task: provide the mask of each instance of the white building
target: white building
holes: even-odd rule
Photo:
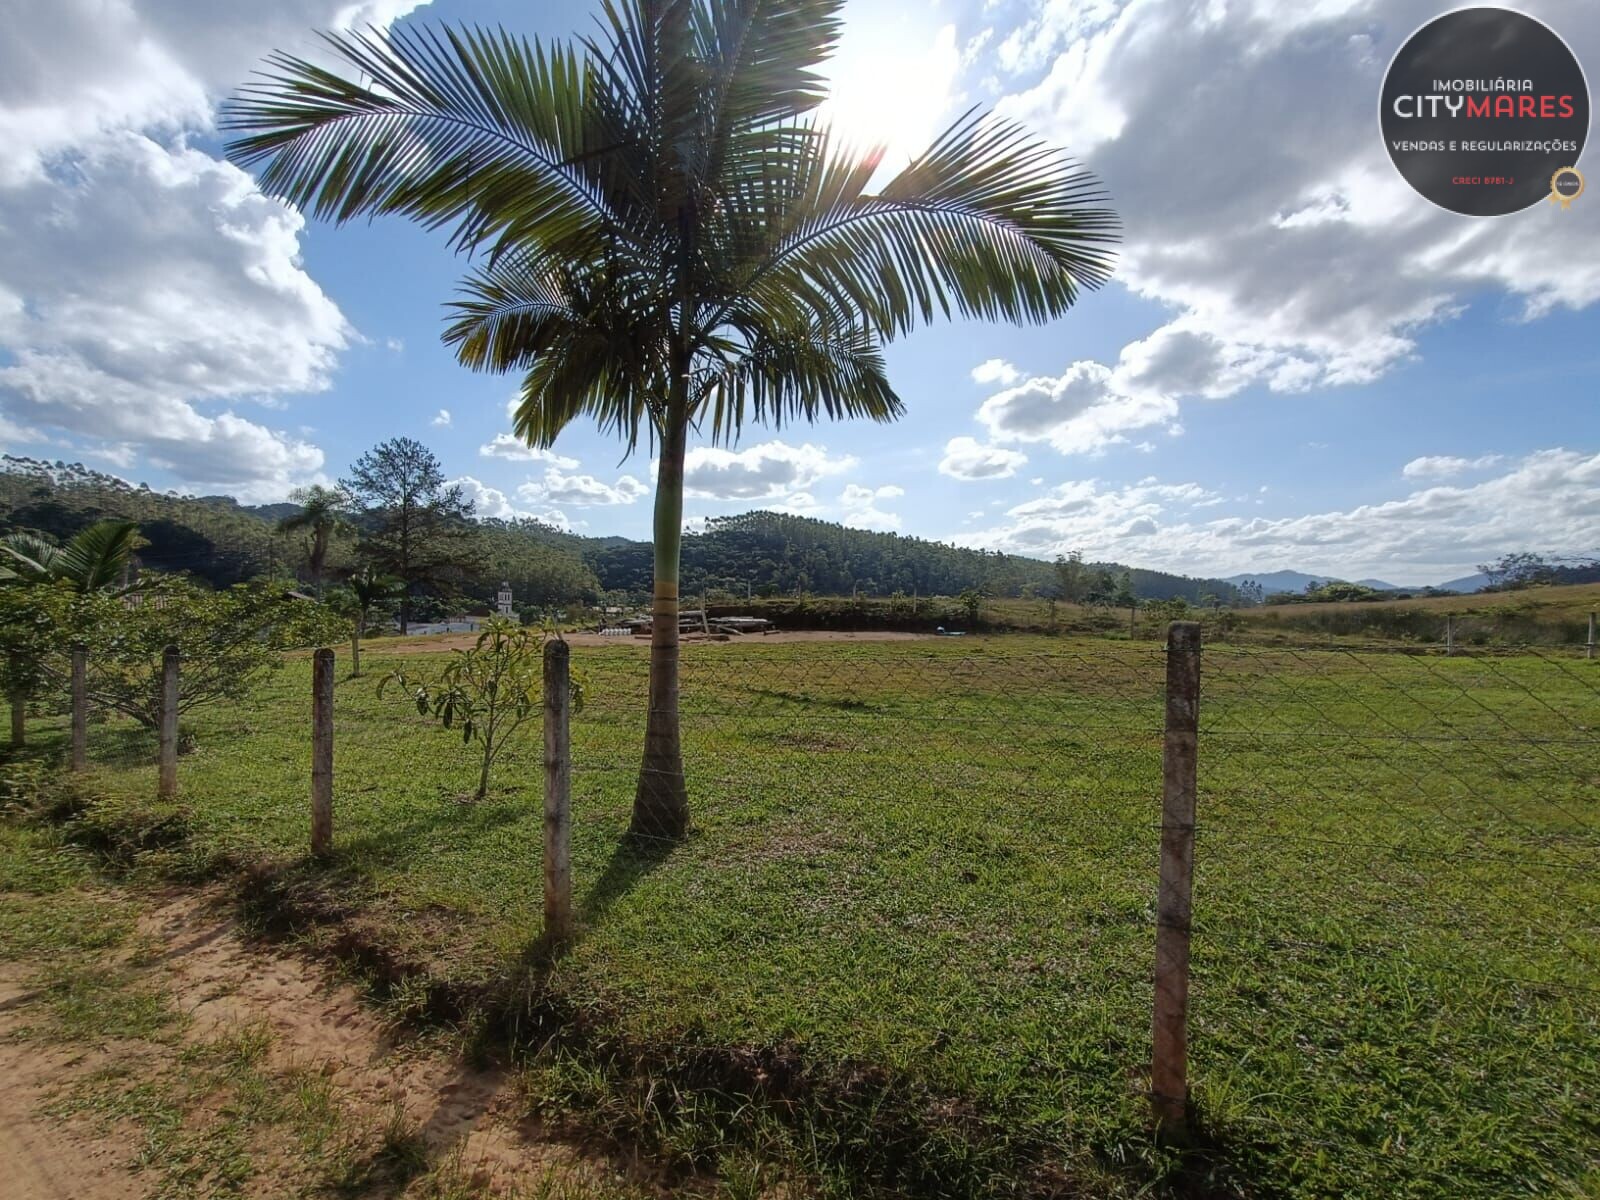
[[[502,580],[497,595],[497,610],[500,616],[510,619],[515,617],[512,592],[509,582]]]

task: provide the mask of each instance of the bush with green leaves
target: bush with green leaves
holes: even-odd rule
[[[498,619],[486,623],[472,648],[455,651],[436,681],[398,669],[385,676],[377,688],[381,697],[392,685],[402,690],[422,716],[431,716],[448,729],[459,729],[464,747],[476,744],[480,755],[478,784],[473,799],[480,802],[487,796],[491,767],[515,732],[543,709],[543,651],[546,639],[541,631]],[[572,708],[582,707],[583,689],[576,675],[570,681]]]
[[[1159,635],[1165,636],[1166,627],[1170,622],[1195,619],[1196,613],[1182,596],[1168,599],[1150,601],[1143,605],[1145,616]]]
[[[163,653],[168,644],[177,646],[181,659],[178,709],[180,715],[200,705],[244,698],[266,674],[279,667],[285,650],[335,644],[349,635],[350,623],[325,605],[286,597],[273,587],[244,585],[216,591],[185,579],[169,578],[154,592],[136,597],[88,596],[81,601],[82,626],[89,649],[89,687],[92,703],[123,714],[154,730],[159,724],[159,698]]]
[[[44,690],[44,685],[66,671],[66,656],[79,621],[80,598],[70,587],[49,582],[22,586],[0,587],[0,687],[12,706],[12,744],[22,745],[26,709],[30,701]]]

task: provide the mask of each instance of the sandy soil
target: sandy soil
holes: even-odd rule
[[[9,1200],[122,1200],[145,1192],[134,1185],[126,1170],[127,1148],[111,1139],[88,1139],[73,1126],[42,1118],[38,1111],[52,1085],[87,1075],[103,1064],[105,1053],[13,1041],[9,1035],[19,1022],[15,1010],[29,995],[18,982],[19,971],[10,964],[0,978],[0,1192]]]
[[[510,1084],[500,1072],[471,1069],[453,1057],[396,1044],[351,987],[308,960],[247,945],[210,898],[190,894],[173,896],[141,920],[141,930],[157,944],[157,971],[177,1008],[193,1017],[185,1036],[198,1042],[235,1028],[268,1025],[273,1035],[268,1063],[276,1068],[310,1067],[335,1082],[346,1113],[379,1123],[399,1105],[436,1152],[456,1153],[476,1184],[489,1190],[538,1180],[553,1166],[567,1173],[610,1172],[520,1115]],[[0,971],[0,1193],[8,1200],[125,1200],[150,1194],[159,1181],[150,1174],[130,1175],[127,1166],[138,1136],[130,1129],[122,1140],[79,1121],[48,1118],[39,1111],[50,1096],[107,1064],[119,1049],[42,1045],[9,1037],[24,1020],[17,1011],[26,1000],[17,968]]]

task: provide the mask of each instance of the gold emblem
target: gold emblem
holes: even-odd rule
[[[1563,210],[1568,210],[1572,201],[1582,195],[1585,189],[1585,179],[1576,167],[1565,167],[1556,171],[1552,176],[1550,202],[1560,202]]]

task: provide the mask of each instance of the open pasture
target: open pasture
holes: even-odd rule
[[[898,642],[725,644],[685,647],[682,716],[696,832],[669,853],[624,841],[644,713],[645,653],[631,644],[574,647],[587,698],[573,725],[573,860],[582,936],[564,957],[527,966],[540,919],[540,753],[537,723],[523,729],[484,804],[464,804],[475,770],[460,742],[375,685],[396,659],[374,644],[363,679],[340,678],[336,695],[336,856],[326,865],[306,861],[309,664],[292,660],[244,706],[196,711],[180,800],[195,852],[258,865],[336,898],[351,923],[450,986],[487,988],[516,976],[592,1036],[525,1044],[531,1104],[582,1113],[655,1152],[706,1167],[749,1153],[843,1195],[877,1184],[920,1195],[1140,1193],[1401,1197],[1595,1194],[1600,1067],[1600,664],[1527,655],[1467,657],[1209,646],[1203,655],[1191,1075],[1202,1130],[1187,1153],[1151,1142],[1145,1100],[1159,823],[1164,649],[1156,644],[1010,638]],[[109,722],[92,728],[93,785],[107,808],[151,817],[155,770],[128,727]]]

